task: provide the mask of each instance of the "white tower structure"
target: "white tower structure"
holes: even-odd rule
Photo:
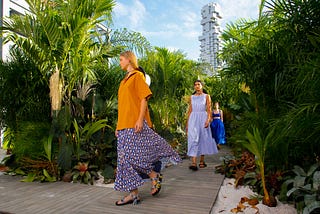
[[[25,0],[0,0],[0,16],[1,20],[6,17],[9,17],[15,14],[19,14],[23,15],[27,13],[29,8],[28,5]],[[1,37],[0,40],[0,55],[2,60],[6,61],[9,51],[10,47],[12,44],[11,43],[3,44],[3,41]],[[0,23],[1,27],[2,25],[2,20]]]
[[[221,63],[217,57],[220,50],[221,42],[220,36],[222,31],[220,26],[222,17],[221,12],[220,6],[216,3],[210,3],[202,7],[201,13],[202,17],[201,23],[202,27],[202,35],[198,38],[201,43],[200,48],[200,61],[208,63],[212,66],[215,72],[221,67]]]

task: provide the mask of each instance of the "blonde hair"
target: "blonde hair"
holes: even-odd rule
[[[139,70],[139,68],[137,58],[135,55],[132,51],[127,51],[123,52],[119,55],[124,57],[128,59],[129,59],[130,64],[134,69]]]

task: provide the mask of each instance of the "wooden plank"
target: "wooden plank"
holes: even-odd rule
[[[37,183],[39,182],[28,183],[20,182],[21,177],[16,177],[5,175],[0,175],[0,213],[5,212],[17,214],[27,214],[40,213],[51,214],[74,213],[81,214],[104,213],[119,213],[123,214],[130,213],[168,213],[172,214],[189,213],[195,213],[199,214],[204,213],[208,214],[211,210],[225,176],[214,173],[214,166],[220,164],[219,158],[229,152],[226,147],[217,155],[206,157],[207,168],[201,169],[195,172],[188,170],[189,160],[185,160],[180,165],[167,168],[163,171],[164,177],[162,189],[159,195],[154,197],[150,194],[151,182],[146,182],[144,186],[139,189],[142,202],[137,206],[130,205],[118,207],[114,203],[126,194],[118,192],[109,187],[104,187],[61,182],[49,183]]]

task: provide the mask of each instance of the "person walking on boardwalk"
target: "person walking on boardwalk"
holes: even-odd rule
[[[220,147],[220,145],[226,144],[225,135],[225,130],[223,120],[223,112],[219,107],[219,102],[215,102],[214,104],[214,108],[212,112],[212,119],[213,119],[210,125],[212,136],[215,140],[217,144],[218,150]]]
[[[200,162],[199,167],[203,168],[207,166],[204,160],[204,155],[210,155],[218,153],[218,150],[215,141],[212,137],[211,131],[209,127],[211,119],[211,101],[210,96],[203,91],[203,83],[199,80],[194,81],[194,87],[195,91],[190,98],[189,103],[187,126],[188,148],[187,156],[191,157],[192,162],[189,168],[194,171],[198,170],[196,157],[200,156]]]
[[[140,174],[146,174],[150,177],[152,186],[151,191],[151,195],[157,195],[161,189],[161,175],[153,170],[154,163],[165,160],[176,164],[182,161],[180,157],[164,139],[151,129],[152,125],[147,106],[148,99],[151,97],[152,93],[145,81],[144,75],[139,68],[136,56],[131,51],[127,51],[120,54],[120,68],[127,72],[124,78],[121,82],[118,92],[118,120],[115,134],[117,138],[117,164],[116,177],[114,187],[115,190],[130,193],[117,202],[116,200],[116,205],[136,204],[140,202],[140,198],[138,194],[138,187],[142,186],[144,182]]]

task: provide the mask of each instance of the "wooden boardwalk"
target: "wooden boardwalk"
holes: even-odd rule
[[[0,213],[21,214],[72,214],[96,214],[105,213],[109,214],[118,213],[124,214],[135,213],[157,213],[180,214],[190,213],[195,214],[209,214],[214,203],[224,178],[223,175],[214,173],[214,166],[222,163],[218,158],[228,153],[228,148],[223,148],[218,155],[210,156],[206,157],[207,168],[201,169],[195,172],[188,170],[189,160],[184,160],[182,164],[168,168],[163,171],[164,177],[162,189],[159,195],[154,197],[150,195],[150,182],[147,182],[140,190],[141,203],[135,206],[131,205],[122,206],[122,207],[115,206],[114,202],[124,196],[124,193],[114,191],[112,187],[105,187],[61,182],[49,183],[41,183],[37,182],[29,183],[20,182],[21,177],[14,177],[6,175],[0,175]]]

